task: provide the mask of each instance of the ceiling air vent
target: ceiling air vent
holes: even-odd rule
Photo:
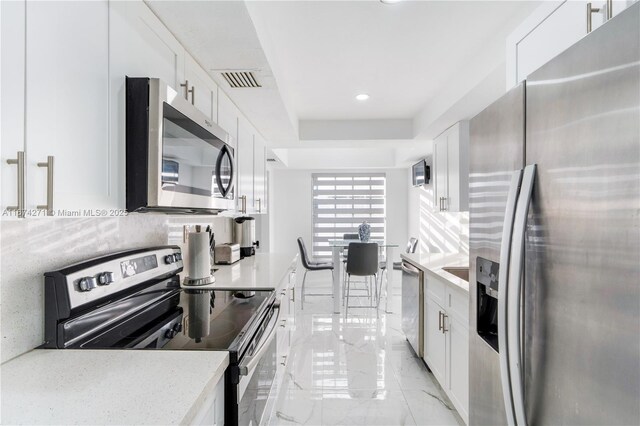
[[[224,78],[232,88],[255,88],[262,87],[258,82],[252,71],[226,71],[221,73]]]

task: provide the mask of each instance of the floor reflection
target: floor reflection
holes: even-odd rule
[[[275,425],[305,424],[310,425],[454,425],[463,424],[422,361],[414,355],[401,332],[400,321],[400,297],[394,297],[393,315],[371,309],[350,309],[348,318],[340,314],[331,314],[332,297],[310,297],[305,300],[304,311],[296,305],[296,328],[293,336],[290,359],[285,377],[270,424]],[[306,283],[319,292],[331,289],[329,284],[320,278]],[[395,280],[399,287],[400,279],[399,275]]]

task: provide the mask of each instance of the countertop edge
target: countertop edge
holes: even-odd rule
[[[225,358],[219,365],[212,377],[209,380],[196,400],[189,409],[179,424],[184,425],[191,424],[191,423],[202,407],[202,406],[211,392],[214,392],[220,380],[224,378],[224,374],[229,364],[229,354],[227,351]]]
[[[426,273],[443,280],[449,285],[469,293],[469,283],[442,269],[443,267],[448,266],[454,267],[461,266],[468,266],[468,255],[461,253],[434,253],[433,257],[438,259],[432,262],[421,260],[418,256],[405,253],[401,253],[401,258],[405,260]]]

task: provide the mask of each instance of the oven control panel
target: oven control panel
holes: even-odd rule
[[[168,276],[180,272],[183,267],[182,255],[179,246],[166,246],[151,249],[122,252],[77,264],[51,274],[63,274],[66,284],[69,302],[72,309],[159,277]],[[171,258],[171,262],[166,261]]]

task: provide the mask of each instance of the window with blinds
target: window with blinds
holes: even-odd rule
[[[371,239],[383,241],[385,237],[386,217],[386,177],[384,173],[323,173],[312,175],[313,189],[313,241],[312,252],[314,257],[318,259],[327,259],[331,257],[331,248],[329,241],[333,239],[342,239],[345,233],[358,233],[358,226],[365,221],[371,226]]]

